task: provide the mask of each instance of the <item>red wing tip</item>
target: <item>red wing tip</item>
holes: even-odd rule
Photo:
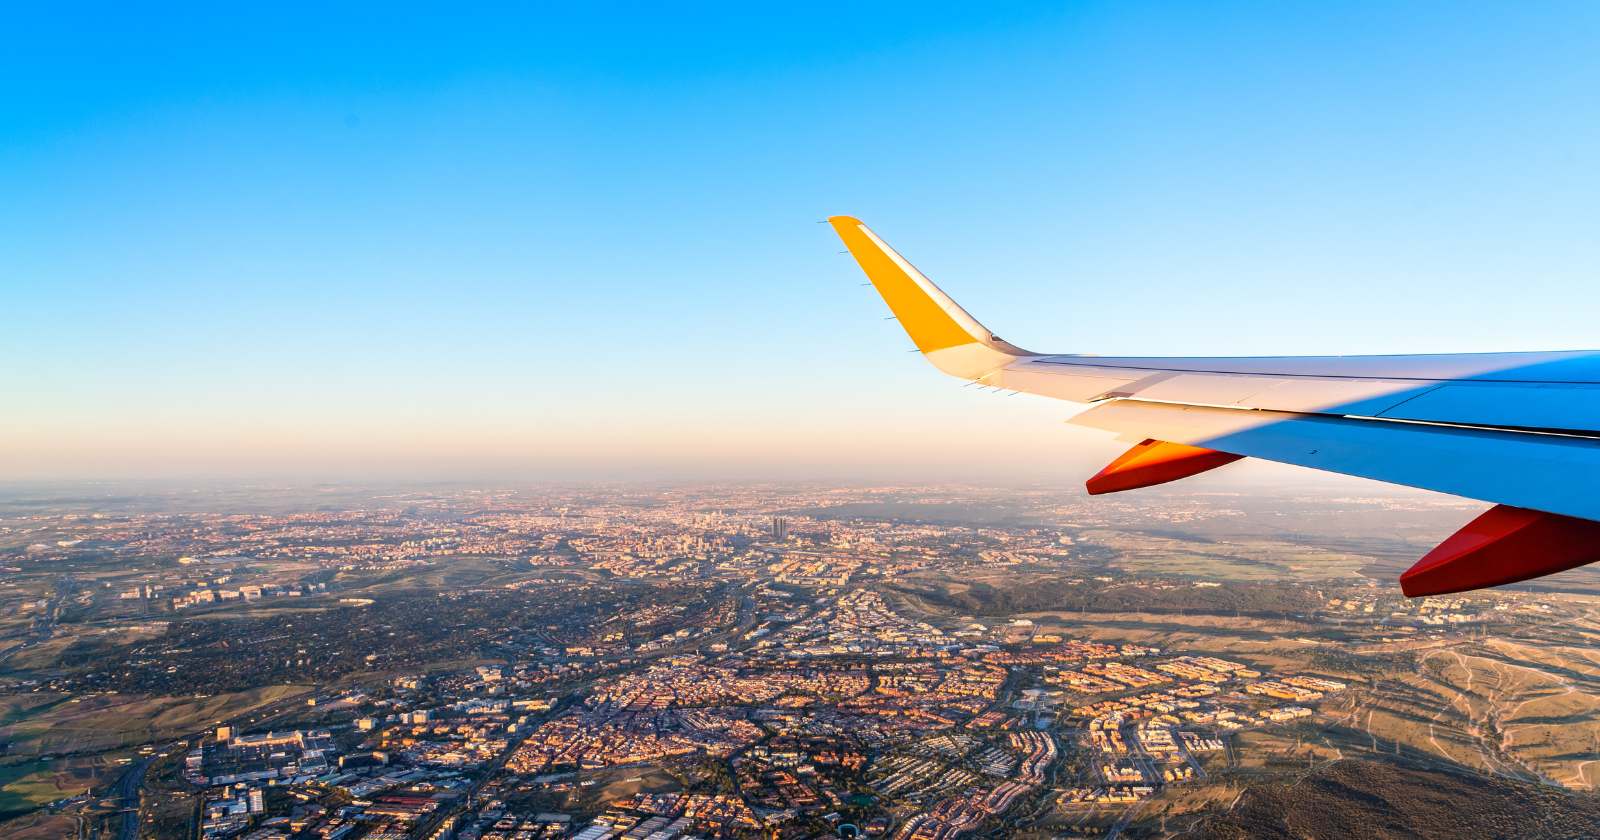
[[[1408,573],[1401,575],[1399,582],[1402,593],[1405,597],[1412,598],[1449,594],[1465,590],[1459,588],[1451,588],[1447,586],[1437,585],[1429,587],[1424,580],[1419,580],[1416,576],[1412,576]]]
[[[1103,495],[1136,488],[1139,484],[1114,480],[1118,477],[1114,475],[1097,475],[1085,481],[1085,488],[1088,494],[1092,496]]]

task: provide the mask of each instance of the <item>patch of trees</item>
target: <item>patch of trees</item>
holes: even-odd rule
[[[153,694],[238,691],[274,684],[321,683],[370,668],[404,669],[447,660],[505,657],[510,649],[550,643],[551,628],[584,628],[619,612],[635,611],[659,601],[698,600],[704,593],[679,588],[641,587],[612,589],[601,595],[573,586],[529,591],[495,590],[442,593],[404,591],[381,595],[372,605],[237,618],[209,617],[173,622],[162,636],[132,645],[118,645],[103,639],[82,640],[63,651],[57,664],[71,675],[57,680],[57,687]]]
[[[1189,585],[1137,584],[1124,581],[1107,582],[1064,578],[1047,578],[1000,585],[977,582],[957,592],[940,586],[902,586],[900,590],[955,613],[981,615],[1000,615],[1044,611],[1066,611],[1104,613],[1147,612],[1151,613],[1206,614],[1275,618],[1312,612],[1320,603],[1314,592],[1297,584],[1263,582],[1229,583],[1214,587],[1198,588]]]

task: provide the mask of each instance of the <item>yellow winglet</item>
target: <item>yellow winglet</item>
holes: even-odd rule
[[[917,347],[940,369],[963,378],[975,379],[1021,356],[1032,355],[997,338],[856,218],[835,215],[828,220]],[[968,348],[959,352],[946,352],[955,348]]]

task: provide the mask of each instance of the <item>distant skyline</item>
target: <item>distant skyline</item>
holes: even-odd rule
[[[615,5],[430,15],[390,5],[331,10],[298,3],[226,16],[215,7],[19,9],[0,68],[0,480],[154,476],[1071,479],[1122,448],[1107,436],[1063,426],[1069,405],[965,390],[921,361],[820,218],[858,215],[997,332],[1025,348],[1054,352],[1250,355],[1566,349],[1600,346],[1600,108],[1600,6],[1573,4],[1072,4],[801,6],[777,16],[730,4],[687,11]],[[1299,473],[1252,465],[1234,473],[1277,480]]]

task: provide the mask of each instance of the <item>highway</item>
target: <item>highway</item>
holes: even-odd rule
[[[147,769],[152,761],[152,757],[144,757],[131,764],[114,787],[112,795],[121,800],[121,824],[119,832],[119,840],[137,840],[139,831],[139,818],[140,792]]]

